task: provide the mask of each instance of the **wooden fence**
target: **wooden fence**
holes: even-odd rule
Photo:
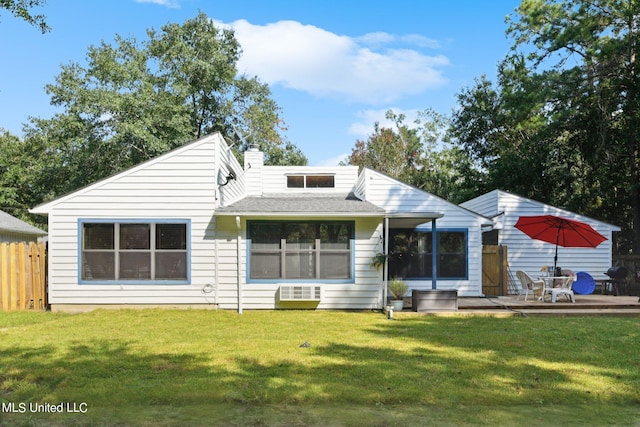
[[[32,310],[43,310],[47,307],[46,292],[46,251],[44,243],[0,243],[0,310],[5,311]]]

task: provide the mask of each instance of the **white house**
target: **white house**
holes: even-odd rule
[[[31,225],[7,213],[0,210],[0,242],[21,242],[36,241],[47,235],[47,232]]]
[[[495,190],[460,204],[464,207],[493,219],[496,225],[484,234],[484,244],[504,245],[508,247],[508,263],[512,272],[522,270],[534,277],[540,275],[542,266],[554,266],[555,245],[532,239],[514,226],[520,216],[528,216],[549,214],[580,221],[589,224],[608,239],[596,248],[580,248],[558,247],[558,266],[578,272],[587,272],[596,279],[607,279],[605,272],[612,266],[612,232],[621,231],[619,227],[565,210],[500,190]]]
[[[211,135],[35,208],[31,212],[49,216],[49,300],[53,310],[85,310],[98,307],[145,306],[196,306],[238,310],[301,307],[323,309],[381,309],[386,303],[385,271],[405,278],[413,289],[456,289],[461,296],[481,296],[481,229],[493,221],[368,168],[359,173],[355,166],[317,167],[264,166],[262,153],[256,146],[245,153],[244,168],[239,164],[220,134]],[[385,268],[371,267],[371,260],[377,253],[392,253]]]

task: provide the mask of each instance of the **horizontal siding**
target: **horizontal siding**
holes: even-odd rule
[[[243,259],[241,275],[242,287],[242,305],[244,309],[272,309],[286,307],[311,307],[319,309],[378,309],[382,307],[382,272],[370,266],[370,261],[375,252],[381,249],[380,245],[381,225],[379,220],[367,218],[355,220],[355,283],[338,284],[332,283],[319,283],[322,287],[322,300],[316,305],[305,303],[288,303],[280,306],[277,299],[279,283],[246,283],[245,259]],[[235,231],[235,222],[227,218],[220,218],[219,225],[224,234],[219,237],[219,244],[220,288],[226,289],[231,298],[221,300],[221,308],[232,309],[237,309],[237,271]],[[241,248],[242,256],[246,258],[246,221],[242,220],[242,243]]]
[[[0,242],[36,242],[40,236],[15,232],[6,231],[0,230]]]
[[[214,236],[215,222],[213,216],[216,207],[225,199],[237,198],[243,191],[243,176],[219,189],[218,175],[226,175],[231,168],[237,173],[241,170],[238,163],[223,165],[218,174],[216,156],[226,148],[220,139],[214,136],[191,145],[188,149],[180,150],[161,156],[161,161],[154,161],[112,177],[66,197],[54,205],[49,216],[50,235],[49,248],[49,281],[50,303],[55,304],[213,304],[221,300],[230,300],[236,296],[215,283],[215,262],[216,242]],[[113,219],[189,219],[191,223],[191,285],[78,285],[78,218]],[[216,288],[216,292],[209,293],[203,292],[203,287],[209,284]]]
[[[578,272],[583,271],[588,273],[598,280],[606,278],[605,272],[611,265],[612,239],[612,227],[605,223],[588,218],[578,214],[505,192],[497,190],[462,204],[466,207],[482,214],[502,213],[496,222],[501,225],[499,233],[499,243],[508,247],[508,258],[509,268],[514,278],[516,270],[523,270],[533,277],[541,276],[541,267],[554,265],[555,245],[532,239],[515,228],[515,224],[520,216],[528,216],[550,214],[577,220],[589,224],[608,239],[596,248],[558,248],[558,266]]]
[[[325,193],[333,192],[340,193],[348,193],[352,191],[357,177],[357,167],[353,166],[344,167],[306,167],[302,166],[298,167],[286,166],[263,166],[261,173],[261,183],[263,193],[282,193],[286,192],[297,193],[303,192],[308,193],[318,192]],[[335,189],[325,188],[293,189],[287,188],[287,175],[292,174],[304,174],[308,175],[319,174],[333,174],[335,177]]]
[[[482,242],[481,225],[488,220],[458,206],[433,195],[397,181],[387,176],[365,168],[361,186],[364,190],[364,196],[367,201],[384,208],[391,213],[406,213],[433,212],[443,214],[442,218],[437,219],[436,224],[437,229],[460,229],[467,230],[468,246],[468,280],[458,280],[454,281],[441,279],[437,283],[438,289],[457,289],[460,296],[482,296]],[[432,285],[431,280],[425,281],[406,280],[411,289],[430,289]],[[431,229],[430,222],[425,224],[420,228]]]

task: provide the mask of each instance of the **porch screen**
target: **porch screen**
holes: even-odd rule
[[[390,240],[389,245],[389,277],[414,278],[432,278],[432,231],[421,231],[413,229],[391,229],[389,235]],[[463,279],[467,277],[467,245],[466,230],[462,231],[443,230],[437,232],[436,236],[438,245],[437,278]]]
[[[138,281],[187,280],[187,223],[102,223],[84,222],[81,227],[82,239],[81,262],[81,280],[90,282],[116,280],[125,282],[134,280]]]
[[[354,236],[354,223],[341,221],[286,222],[280,221],[248,221],[250,249],[250,279],[273,279],[312,280],[316,279],[343,280],[352,278],[352,240]]]

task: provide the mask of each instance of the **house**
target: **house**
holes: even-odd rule
[[[47,235],[47,232],[39,229],[7,213],[0,210],[0,242],[24,242],[35,241]]]
[[[489,219],[371,169],[358,170],[355,166],[317,167],[264,166],[263,153],[255,146],[245,152],[244,165],[240,165],[220,134],[213,134],[35,208],[31,212],[49,216],[49,300],[53,310],[85,310],[98,307],[145,306],[189,306],[241,310],[298,307],[322,309],[380,309],[386,304],[386,279],[391,274],[406,278],[413,289],[457,289],[460,296],[481,296],[481,228],[493,223]],[[384,268],[373,267],[370,260],[378,253],[392,254]]]
[[[589,224],[608,239],[596,248],[580,248],[558,247],[558,266],[578,272],[587,272],[596,279],[607,279],[605,272],[612,266],[612,232],[621,231],[619,227],[536,201],[500,190],[495,190],[463,203],[461,206],[492,218],[496,224],[491,230],[484,233],[483,240],[485,244],[504,245],[508,248],[508,262],[510,269],[514,274],[518,270],[522,270],[535,277],[540,275],[542,266],[553,266],[555,253],[556,245],[532,239],[514,227],[519,217],[549,214],[580,221]]]

